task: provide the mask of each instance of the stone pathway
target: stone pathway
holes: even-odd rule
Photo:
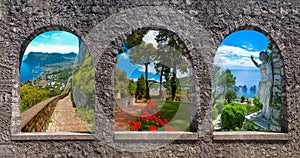
[[[56,107],[51,117],[52,122],[50,122],[47,130],[45,131],[48,132],[89,132],[88,125],[85,121],[81,120],[79,116],[75,112],[75,108],[73,108],[71,99],[70,98],[70,93],[68,96],[58,102]]]
[[[138,115],[142,109],[142,108],[146,106],[146,103],[143,102],[138,100],[136,104],[135,105],[131,105],[126,108],[122,109],[122,108],[116,111],[115,112],[115,130],[118,131],[127,131],[127,129],[126,129],[129,124],[129,121],[133,119],[133,117],[138,116]]]

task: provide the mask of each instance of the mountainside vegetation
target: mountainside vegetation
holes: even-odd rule
[[[67,53],[68,54],[54,53],[50,53],[34,52],[30,52],[27,57],[23,62],[32,65],[39,66],[43,66],[51,64],[61,63],[65,62],[69,62],[73,63],[77,55],[73,52]]]

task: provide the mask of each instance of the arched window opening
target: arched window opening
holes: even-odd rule
[[[94,70],[91,57],[86,46],[80,38],[68,32],[62,31],[49,31],[38,35],[30,42],[26,49],[22,59],[20,71],[20,100],[21,122],[21,132],[91,132],[95,131],[94,104]]]
[[[126,41],[122,45],[116,59],[116,65],[114,73],[115,119],[115,131],[190,131],[189,127],[190,123],[190,74],[185,50],[180,42],[178,37],[172,33],[160,30],[141,30],[128,37]]]
[[[251,30],[241,30],[233,33],[226,37],[218,48],[216,56],[214,60],[212,75],[212,106],[213,130],[218,131],[264,131],[281,132],[281,93],[282,89],[281,80],[281,65],[278,50],[273,42],[263,34],[259,32]]]

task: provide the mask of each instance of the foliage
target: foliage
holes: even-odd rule
[[[141,99],[145,97],[146,95],[146,84],[145,80],[144,75],[142,75],[138,78],[136,92],[136,97],[139,99]]]
[[[243,125],[244,130],[249,131],[256,131],[255,126],[255,124],[251,121],[247,121],[249,122],[246,122],[244,126]]]
[[[228,69],[224,70],[226,71],[221,71],[221,68],[218,66],[213,66],[212,75],[212,102],[212,106],[215,106],[216,102],[223,96],[225,95],[225,91],[229,88],[231,88],[235,85],[236,81],[236,77],[232,75],[230,70]]]
[[[139,31],[129,36],[126,41],[127,41],[126,44],[126,48],[129,49],[139,45],[144,41],[142,40],[147,32],[149,31],[145,30],[142,30],[140,31]]]
[[[50,90],[50,97],[56,96],[61,94],[61,92],[59,88],[54,88]]]
[[[156,56],[156,61],[158,61],[157,67],[159,68],[156,70],[162,80],[162,78],[163,74],[168,82],[170,70],[172,70],[172,75],[170,84],[171,100],[174,101],[176,96],[176,92],[178,87],[176,81],[177,83],[177,78],[176,74],[178,69],[181,73],[189,72],[188,71],[187,64],[183,57],[185,53],[182,46],[176,38],[175,40],[174,35],[173,35],[167,32],[161,31],[160,30],[158,35],[157,35],[155,39],[158,44],[157,50],[158,52]]]
[[[176,101],[175,94],[178,93],[176,94],[180,93],[181,89],[179,80],[177,77],[174,82],[173,79],[173,77],[172,79],[163,83],[163,86],[168,90],[168,94],[172,96],[170,97],[172,98],[168,97],[167,100],[172,101]]]
[[[81,119],[87,122],[89,126],[89,131],[94,131],[96,130],[95,121],[95,114],[94,109],[88,109],[80,108],[76,108],[76,111],[78,115],[79,115]]]
[[[160,78],[159,83],[160,87],[159,88],[159,95],[162,99],[163,96],[162,95],[162,89],[163,77],[164,77],[166,82],[168,82],[170,77],[170,68],[161,63],[157,63],[154,68],[155,68],[157,74],[159,74]],[[164,55],[167,53],[163,53]],[[160,54],[162,53],[157,53]]]
[[[253,104],[259,108],[260,109],[262,109],[263,106],[261,102],[260,104],[260,102],[256,95],[254,95]]]
[[[275,95],[274,97],[273,95],[273,98],[272,102],[271,107],[280,107],[281,105],[281,96],[277,95]]]
[[[232,90],[227,90],[229,91],[226,91],[225,95],[225,99],[229,102],[227,103],[231,103],[232,100],[236,99],[237,95],[235,94],[237,93]]]
[[[227,100],[224,100],[224,104],[222,105],[226,105],[229,104]]]
[[[36,87],[32,86],[24,86],[20,88],[21,107],[21,112],[23,112],[27,110],[38,103],[49,98],[50,96],[50,92],[47,90],[41,90]]]
[[[74,71],[73,77],[72,80],[72,95],[73,103],[78,107],[93,109],[94,109],[95,99],[94,95],[95,91],[95,78],[94,67],[92,62],[92,58],[87,50],[85,59],[82,64],[83,65],[79,65],[79,69]]]
[[[215,107],[213,107],[212,110],[212,119],[214,120],[218,117],[219,113],[218,109]]]
[[[221,121],[222,129],[225,130],[234,130],[237,128],[241,128],[245,119],[245,114],[246,116],[247,111],[245,107],[246,106],[240,105],[235,105],[227,104],[229,105],[225,105],[222,111],[221,117]]]
[[[114,76],[114,80],[115,86],[114,84],[115,90],[117,93],[121,93],[122,98],[123,97],[128,96],[129,92],[130,89],[127,89],[131,87],[128,87],[128,82],[130,85],[129,78],[128,80],[127,75],[125,71],[119,70],[121,69],[117,66],[115,67]]]
[[[132,96],[133,95],[136,93],[137,86],[133,80],[129,80],[129,92]]]
[[[262,109],[257,106],[249,104],[248,103],[246,108],[247,110],[247,114],[250,114],[258,111]]]
[[[150,98],[149,91],[148,74],[148,66],[149,64],[154,62],[155,61],[156,49],[153,45],[152,43],[145,44],[147,43],[143,42],[141,44],[135,47],[131,48],[130,57],[130,62],[133,64],[137,64],[146,66],[145,67],[146,91],[146,98]]]
[[[252,103],[250,99],[248,97],[247,99],[247,104],[251,104]]]
[[[243,95],[241,98],[241,103],[244,103],[246,99],[245,95],[244,97]]]

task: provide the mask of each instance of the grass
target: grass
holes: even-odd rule
[[[169,121],[168,126],[171,126],[174,130],[183,131],[189,131],[190,119],[190,104],[186,103],[182,103],[175,101],[174,102],[170,101],[166,101],[156,100],[156,101],[159,105],[160,110],[158,110],[162,113],[161,118],[167,118]]]

